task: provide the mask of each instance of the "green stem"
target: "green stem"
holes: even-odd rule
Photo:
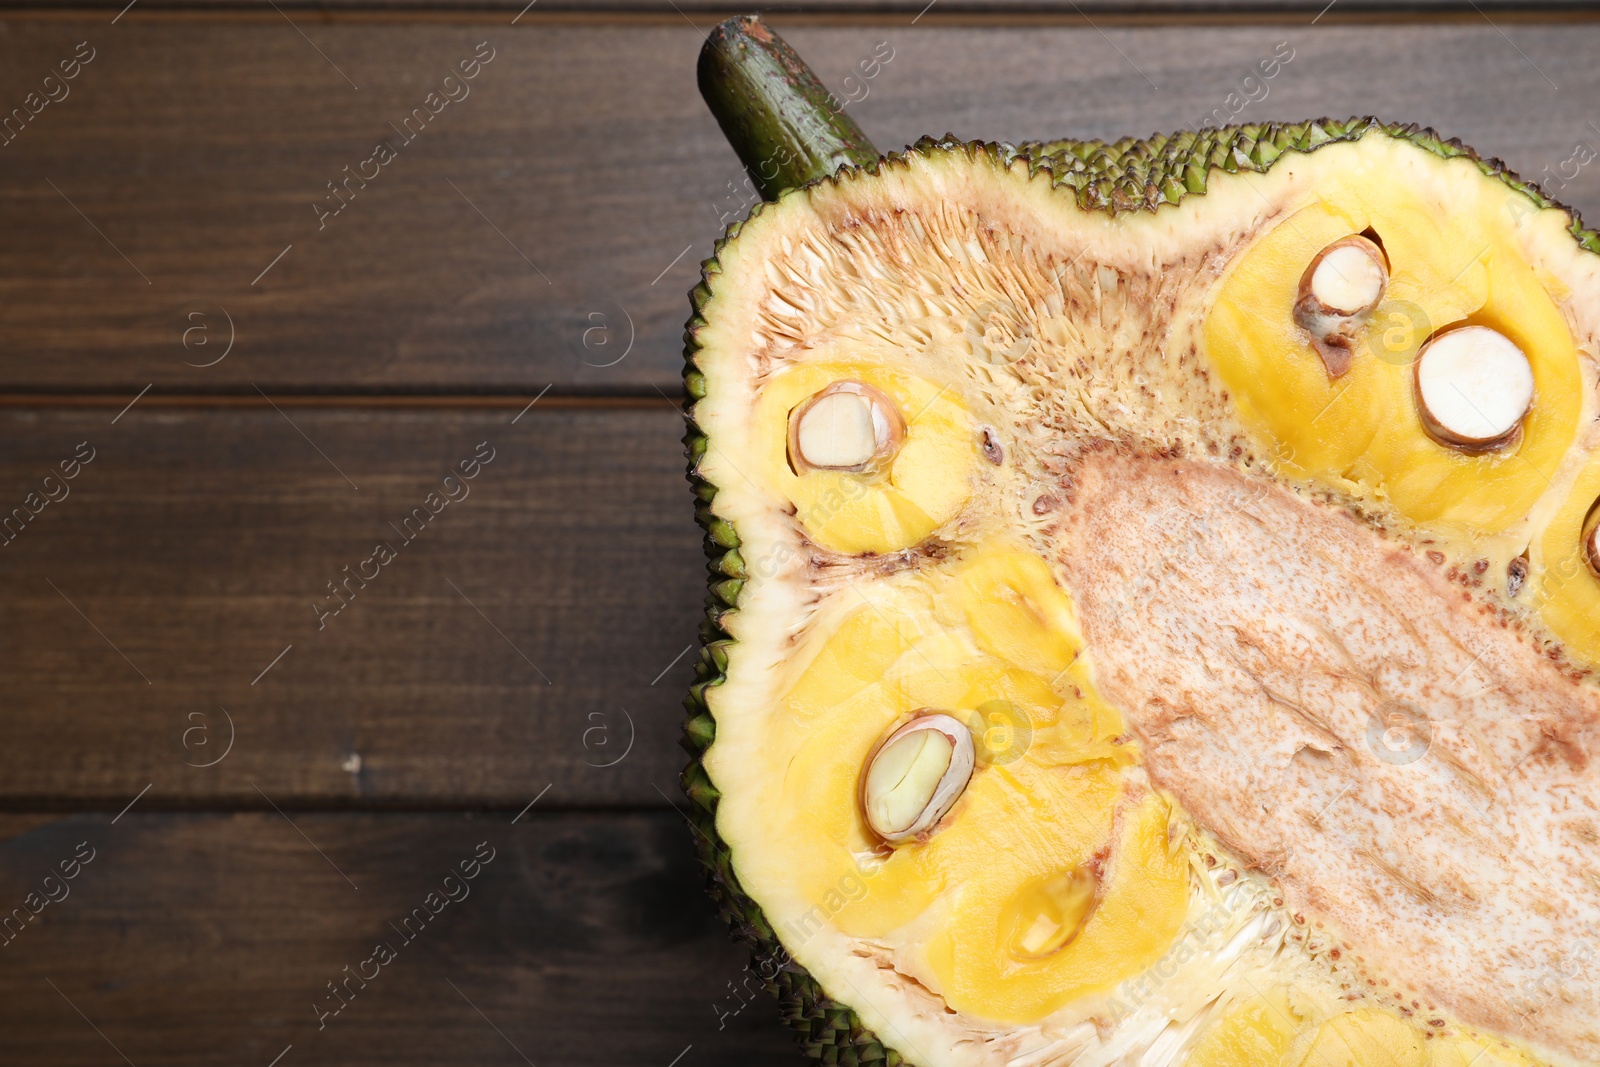
[[[842,164],[868,165],[880,159],[880,153],[801,58],[757,16],[736,16],[721,23],[709,34],[700,54],[697,73],[701,93],[764,199],[772,200],[785,190],[833,174]]]

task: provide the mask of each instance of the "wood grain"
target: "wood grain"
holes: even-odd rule
[[[39,909],[26,924],[15,919],[0,937],[5,973],[0,1001],[0,1061],[90,1067],[124,1062],[184,1067],[230,1063],[265,1067],[292,1045],[277,1067],[536,1064],[708,1067],[802,1062],[767,995],[745,993],[743,1010],[728,988],[745,980],[748,955],[731,941],[701,889],[686,824],[670,812],[628,815],[530,814],[512,826],[508,816],[295,814],[293,825],[277,814],[143,815],[137,808],[112,825],[108,816],[0,820],[0,908]],[[376,977],[348,985],[348,1002],[337,1015],[318,1016],[338,1005],[326,983],[346,979],[345,967]],[[393,947],[391,963],[363,965],[380,941]],[[93,856],[64,882],[58,866],[76,855]],[[464,881],[459,864],[492,856]],[[429,921],[402,922],[418,906]]]
[[[522,0],[145,1],[113,23],[121,2],[31,14],[7,0],[0,28],[0,116],[11,113],[85,40],[95,55],[54,101],[0,144],[0,600],[7,614],[0,649],[0,919],[0,1063],[65,1065],[637,1064],[666,1067],[799,1062],[768,1001],[734,996],[746,960],[712,915],[679,816],[677,739],[705,572],[683,475],[677,397],[685,294],[721,226],[744,213],[738,166],[694,90],[694,58],[718,0],[545,0],[511,26]],[[1321,0],[943,0],[922,19],[925,0],[795,0],[809,15],[772,20],[833,86],[885,40],[896,52],[853,112],[884,149],[944,131],[990,139],[1137,134],[1206,122],[1257,60],[1287,39],[1296,57],[1241,121],[1368,113],[1429,122],[1536,177],[1600,141],[1589,107],[1600,89],[1600,26],[1557,0],[1530,15],[1509,0],[1415,0],[1398,21],[1370,22],[1379,0],[1344,0],[1314,27]],[[465,98],[444,107],[330,218],[312,207],[364,160],[485,40],[494,53]],[[412,942],[393,928],[483,842],[496,857]],[[326,985],[368,959],[383,940],[397,955],[333,1017]],[[393,553],[333,616],[327,586],[361,567],[382,541]],[[1589,165],[1550,191],[1581,208],[1600,209],[1600,169]],[[44,881],[83,845],[94,852],[69,883]],[[443,481],[485,448],[494,456],[468,483]]]
[[[1156,18],[1167,22],[1220,16],[1243,22],[1316,15],[1329,6],[1326,0],[1016,0],[941,0],[928,17],[937,20],[954,13],[975,14],[991,21],[1013,15],[1054,14],[1080,19],[1086,15],[1108,18]],[[451,16],[502,22],[530,7],[526,0],[280,0],[139,0],[136,19],[171,13],[268,13],[277,18],[274,6],[285,13],[316,20],[342,17],[391,16],[398,13],[420,18]],[[1342,0],[1326,17],[1329,21],[1369,20],[1375,17],[1409,19],[1456,15],[1480,21],[1484,10],[1505,18],[1587,17],[1594,9],[1587,0],[1413,0],[1401,6],[1379,0]],[[591,15],[652,13],[677,17],[681,11],[723,17],[735,9],[724,0],[541,0],[533,10]],[[928,7],[927,0],[783,0],[761,7],[762,13],[846,15],[918,14]],[[127,4],[97,0],[63,0],[51,12],[113,17]],[[39,0],[0,0],[0,10],[13,9],[33,16],[40,13]]]
[[[273,407],[260,400],[253,406],[178,408],[136,405],[116,421],[108,408],[0,408],[0,519],[33,498],[38,517],[0,532],[0,600],[7,610],[0,673],[6,684],[4,745],[0,745],[0,802],[11,808],[90,806],[114,812],[149,784],[143,805],[433,805],[521,807],[548,785],[547,805],[665,805],[685,758],[677,746],[705,585],[705,565],[683,470],[681,417],[663,400],[650,409],[489,409]],[[95,456],[71,481],[45,480],[86,441]],[[467,482],[456,468],[487,448],[494,458]],[[393,561],[367,564],[379,542],[393,546]],[[327,584],[340,582],[349,606],[339,607]],[[231,720],[236,741],[223,757]]]
[[[533,392],[555,382],[559,391],[644,394],[677,385],[686,293],[721,224],[742,214],[739,168],[693,88],[694,57],[711,16],[696,13],[581,20],[532,12],[513,28],[478,13],[428,19],[287,20],[266,10],[239,17],[153,13],[103,25],[80,18],[9,19],[0,38],[0,106],[18,104],[84,38],[98,51],[62,102],[47,106],[8,146],[0,208],[0,301],[1,391],[185,391],[416,392]],[[1279,41],[1291,41],[1296,56],[1240,121],[1372,113],[1428,123],[1534,175],[1557,174],[1578,143],[1600,144],[1588,103],[1600,97],[1600,24],[1464,22],[1355,25],[1093,26],[1076,19],[994,26],[917,23],[905,14],[842,22],[772,20],[834,86],[883,40],[896,51],[853,111],[880,147],[893,149],[929,132],[988,138],[1140,134],[1202,122]],[[485,39],[496,52],[463,99],[446,107],[320,230],[314,203],[418,105]],[[1590,165],[1552,191],[1579,207],[1600,208],[1600,169]]]

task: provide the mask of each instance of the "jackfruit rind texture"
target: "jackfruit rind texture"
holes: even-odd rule
[[[1127,138],[1113,142],[1062,140],[1023,143],[1015,153],[1029,161],[1031,170],[1049,170],[1056,185],[1074,188],[1080,208],[1113,212],[1155,210],[1164,204],[1176,204],[1189,194],[1203,194],[1213,171],[1265,173],[1279,157],[1289,152],[1308,153],[1329,144],[1359,140],[1372,131],[1418,145],[1444,159],[1467,157],[1485,173],[1526,196],[1536,208],[1559,208],[1572,216],[1570,231],[1583,248],[1600,254],[1600,235],[1584,228],[1576,211],[1545,196],[1536,184],[1522,179],[1497,158],[1484,158],[1457,139],[1445,139],[1434,130],[1414,124],[1385,123],[1369,116],[1341,121],[1325,119],[1299,124],[1273,123],[1187,131],[1170,136],[1158,134],[1143,140]]]
[[[686,448],[688,472],[708,560],[708,594],[694,681],[684,702],[687,714],[681,743],[691,758],[680,778],[711,896],[729,929],[752,949],[752,971],[779,1003],[781,1017],[797,1032],[803,1053],[823,1064],[898,1066],[906,1060],[864,1025],[854,1010],[828,996],[817,981],[787,953],[761,908],[741,887],[730,850],[717,834],[716,813],[720,795],[701,762],[715,739],[716,725],[705,694],[724,682],[733,641],[722,622],[737,609],[741,592],[749,577],[736,528],[711,509],[719,488],[698,472],[709,441],[693,418],[694,403],[706,395],[707,385],[697,361],[705,310],[722,269],[719,258],[738,239],[745,222],[733,223],[702,266],[702,281],[690,292],[691,314],[685,329]],[[1443,159],[1462,157],[1528,200],[1530,209],[1556,208],[1569,214],[1571,235],[1582,248],[1600,255],[1600,234],[1584,228],[1577,212],[1553,200],[1494,158],[1485,159],[1461,142],[1413,124],[1384,123],[1370,117],[1288,124],[1245,125],[1110,142],[1065,140],[1027,142],[1019,146],[924,137],[902,154],[892,154],[864,171],[903,166],[910,155],[958,154],[974,159],[980,152],[1003,162],[1025,161],[1031,174],[1047,173],[1055,187],[1070,186],[1081,209],[1106,212],[1154,211],[1192,195],[1203,195],[1216,171],[1265,173],[1287,153],[1310,153],[1325,145],[1356,141],[1373,132],[1411,143]],[[785,192],[776,202],[756,205],[751,219],[791,198],[806,196],[808,187]],[[823,182],[856,181],[861,169],[848,167]]]

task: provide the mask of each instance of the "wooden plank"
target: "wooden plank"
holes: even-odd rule
[[[293,827],[278,814],[152,815],[134,810],[112,826],[108,816],[75,816],[47,822],[0,819],[0,906],[39,914],[5,928],[0,1057],[5,1063],[95,1067],[124,1062],[185,1067],[233,1063],[264,1067],[547,1064],[703,1067],[803,1063],[767,995],[746,993],[743,1011],[729,989],[745,980],[748,955],[731,941],[702,890],[685,824],[671,814],[529,816],[513,827],[507,817],[296,814]],[[352,975],[342,1010],[327,987]],[[368,962],[381,942],[391,946],[389,963]],[[404,923],[415,907],[429,920]]]
[[[446,391],[532,392],[541,388],[648,395],[677,383],[686,292],[723,219],[741,213],[740,171],[693,87],[694,58],[710,15],[592,19],[530,13],[513,28],[480,18],[299,20],[297,31],[275,13],[187,18],[157,12],[110,26],[77,19],[10,19],[0,39],[0,104],[18,104],[84,38],[97,50],[62,102],[48,106],[5,148],[8,179],[0,193],[0,296],[8,310],[0,327],[0,390],[201,391]],[[1296,57],[1238,117],[1242,121],[1372,113],[1427,122],[1533,175],[1557,175],[1578,144],[1600,143],[1587,103],[1600,97],[1600,24],[1462,22],[1352,25],[1100,26],[1059,19],[984,27],[894,16],[867,21],[773,20],[835,86],[883,40],[895,51],[854,111],[882,148],[895,148],[927,132],[999,139],[1068,134],[1106,136],[1179,128],[1215,114],[1257,61],[1288,40]],[[384,138],[483,40],[496,51],[463,100],[449,104],[320,230],[314,205]],[[1588,165],[1554,191],[1579,207],[1600,208],[1600,168]]]
[[[186,407],[0,409],[0,519],[0,600],[7,609],[0,668],[6,687],[0,802],[11,808],[88,806],[114,811],[149,785],[143,805],[496,805],[515,811],[548,786],[547,805],[665,805],[685,759],[677,745],[704,594],[705,566],[684,475],[680,415],[659,399],[653,408],[412,409],[244,406]],[[472,480],[461,479],[460,464],[488,455]],[[64,482],[58,466],[92,455]],[[25,525],[13,508],[39,509]]]
[[[1024,14],[1094,15],[1111,18],[1152,16],[1169,21],[1218,16],[1253,19],[1317,14],[1330,5],[1322,0],[1078,0],[939,0],[936,17],[957,13],[974,13],[986,16]],[[1593,11],[1592,0],[1482,0],[1474,6],[1471,0],[1408,0],[1403,6],[1378,0],[1341,0],[1328,18],[1341,21],[1351,17],[1426,17],[1452,13],[1480,20],[1482,10],[1514,18],[1581,17]],[[315,19],[354,15],[455,15],[503,22],[501,15],[514,16],[529,6],[525,0],[284,0],[275,6],[290,14]],[[724,15],[733,10],[727,0],[680,0],[675,7],[665,0],[539,0],[538,12],[657,14],[677,16],[682,12]],[[918,14],[928,0],[782,0],[762,7],[763,13],[839,15]],[[163,12],[273,12],[270,0],[139,0],[139,18]],[[114,16],[127,4],[103,0],[66,0],[55,9]],[[0,0],[0,10],[15,10],[31,15],[39,13],[39,0]]]

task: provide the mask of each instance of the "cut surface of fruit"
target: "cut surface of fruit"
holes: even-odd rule
[[[707,266],[689,327],[690,457],[714,572],[706,649],[689,705],[687,786],[723,910],[754,946],[787,1017],[822,1062],[951,1067],[1600,1065],[1600,740],[1600,254],[1569,216],[1458,147],[1412,129],[1325,122],[1103,144],[1048,142],[1017,147],[937,141],[784,194],[732,229]]]
[[[1259,994],[1232,1008],[1203,1035],[1188,1057],[1188,1067],[1278,1067],[1290,1061],[1290,1053],[1302,1023],[1285,989],[1275,989],[1269,994]]]
[[[741,462],[755,464],[749,475],[784,497],[799,515],[808,537],[822,548],[849,553],[888,553],[911,548],[956,515],[969,496],[977,476],[979,437],[970,415],[947,387],[887,365],[881,343],[877,352],[865,345],[848,361],[819,360],[779,371],[759,395],[759,424],[778,432],[748,441]],[[830,403],[821,418],[873,426],[873,453],[856,464],[808,463],[801,432],[819,401],[854,395],[867,402],[868,412],[836,411]],[[823,440],[836,422],[815,425],[811,448],[855,449],[822,456],[827,459],[854,458],[865,444]]]
[[[1324,1064],[1328,1067],[1427,1067],[1429,1058],[1421,1033],[1396,1016],[1369,1009],[1364,1009],[1334,1017],[1321,1025],[1313,1037],[1305,1058],[1306,1064]]]
[[[1341,514],[1309,508],[1286,488],[1247,485],[1243,474],[1212,464],[1096,457],[1079,473],[1079,507],[1062,531],[1061,566],[1095,657],[1101,690],[1127,714],[1153,777],[1236,855],[1263,871],[1352,948],[1368,989],[1385,980],[1497,1031],[1541,1032],[1562,1014],[1547,1008],[1526,1019],[1543,967],[1585,941],[1600,910],[1600,856],[1574,849],[1571,797],[1591,794],[1595,771],[1576,757],[1600,725],[1600,691],[1552,671],[1542,650],[1457,608],[1460,586],[1426,561],[1376,538]],[[1209,551],[1172,570],[1136,605],[1123,597],[1124,576],[1139,555],[1169,561],[1203,537]],[[1152,513],[1174,516],[1153,532],[1143,519]],[[1574,1033],[1593,1033],[1593,1021],[1572,1019]],[[1556,899],[1564,905],[1545,912],[1529,902]],[[1488,803],[1515,817],[1487,817]],[[1204,628],[1185,627],[1185,616],[1206,620]]]

